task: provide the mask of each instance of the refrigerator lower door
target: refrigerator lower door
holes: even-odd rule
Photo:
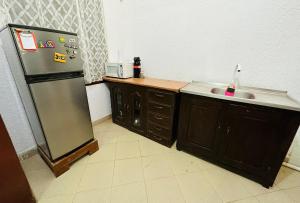
[[[36,83],[34,83],[29,85],[36,108],[49,148],[52,160],[54,160],[64,155],[90,140],[93,139],[93,133],[88,104],[85,86],[83,77],[76,78]]]

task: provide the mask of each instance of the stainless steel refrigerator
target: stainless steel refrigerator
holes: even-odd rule
[[[9,24],[1,30],[0,35],[5,53],[16,85],[29,122],[37,144],[49,158],[54,161],[78,148],[93,139],[93,133],[83,75],[83,62],[80,56],[80,48],[78,42],[77,34],[68,32],[28,26]]]

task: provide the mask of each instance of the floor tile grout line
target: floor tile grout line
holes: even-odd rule
[[[223,202],[225,202],[227,201],[224,201],[223,197],[222,196],[218,191],[213,183],[204,175],[203,176],[203,177],[205,180],[210,186],[219,197]],[[208,168],[206,171],[209,172]]]
[[[135,180],[135,181],[123,183],[111,186],[113,187],[111,188],[114,188],[127,185],[138,183],[141,183],[145,181],[141,180]]]
[[[71,195],[73,195],[72,199],[72,203],[78,191],[78,189],[80,185],[84,174],[87,168],[87,163],[84,163],[82,167],[84,168],[80,178],[79,179],[78,183],[76,185],[75,189],[74,194]],[[86,157],[83,157],[80,159],[84,158]],[[71,169],[72,168],[68,169],[71,170]]]
[[[145,174],[143,160],[142,154],[142,150],[141,147],[142,149],[141,140],[139,140],[139,149],[141,157],[141,161],[142,167],[141,165],[143,175],[144,183],[145,190],[147,201],[147,203],[149,203],[149,197],[147,189]]]
[[[293,189],[299,187],[300,187],[300,183],[298,186],[294,186],[286,188],[282,188],[278,187],[278,190],[275,190],[278,191],[286,190]],[[273,192],[273,191],[272,190],[272,192]],[[274,192],[275,192],[276,191],[274,191]]]
[[[135,158],[141,157],[141,153],[139,147],[139,141],[135,141],[133,142],[120,142],[123,143],[135,143],[136,142],[138,146],[138,156],[127,157],[121,158],[117,158],[116,156],[116,160],[122,160],[126,159]],[[117,153],[116,151],[116,155],[117,157]]]
[[[114,182],[113,184],[114,180],[115,173],[116,163],[116,157],[117,149],[117,145],[118,144],[114,143],[115,147],[114,152],[114,165],[112,178],[110,187],[109,202],[111,203],[112,201],[112,193]]]
[[[237,199],[225,202],[223,203],[234,203],[242,200],[246,200],[251,198],[255,198],[257,201],[258,203],[259,201],[254,194],[253,196],[245,197],[246,198]]]
[[[281,192],[285,192],[283,191],[293,189],[299,187],[300,189],[300,186],[295,187],[286,189],[281,189],[273,191],[260,194],[256,195],[253,196],[256,198],[257,198],[257,197],[269,194],[279,192],[280,191]]]
[[[182,188],[179,181],[177,176],[174,176],[177,184],[184,199],[185,203],[187,203],[187,199],[183,192]]]

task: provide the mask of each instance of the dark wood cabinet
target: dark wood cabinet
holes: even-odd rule
[[[36,201],[34,197],[18,158],[2,119],[0,114],[0,117],[0,165],[0,202],[7,203],[35,203]]]
[[[147,105],[148,109],[147,114],[147,135],[149,138],[159,142],[165,145],[170,147],[174,142],[177,136],[177,130],[178,100],[178,94],[173,92],[165,91],[157,89],[149,88],[147,90]]]
[[[129,113],[128,96],[126,86],[123,86],[118,84],[114,84],[110,86],[111,98],[112,113],[113,121],[118,124],[122,126],[127,127],[128,125]]]
[[[247,106],[243,106],[232,104],[228,104],[224,106],[225,108],[224,115],[222,122],[224,126],[222,136],[222,144],[220,147],[220,155],[222,162],[252,173],[261,176],[265,175],[268,170],[271,170],[273,157],[280,148],[280,144],[283,140],[280,139],[284,138],[280,132],[280,121],[282,114],[280,111],[274,111],[267,109],[261,109]]]
[[[110,88],[112,112],[113,122],[129,129],[130,130],[147,137],[166,146],[170,147],[174,142],[176,138],[177,121],[176,117],[178,109],[178,93],[154,88],[128,84],[113,82],[108,82]]]
[[[129,86],[128,90],[128,94],[129,98],[128,98],[129,120],[129,128],[133,131],[140,134],[144,134],[145,133],[146,123],[146,100],[144,88],[137,86]]]
[[[278,172],[293,139],[299,126],[300,120],[300,113],[298,112],[285,110],[242,103],[210,98],[186,94],[183,94],[181,99],[180,112],[177,147],[179,150],[183,150],[217,164],[258,182],[267,187],[272,186]]]
[[[220,115],[222,103],[211,99],[207,99],[199,98],[195,96],[189,96],[191,97],[183,96],[181,102],[182,104],[180,108],[180,120],[181,128],[179,128],[179,134],[185,136],[181,136],[181,140],[178,144],[178,148],[183,148],[186,146],[196,153],[200,153],[208,157],[214,158],[217,154],[217,140],[219,139],[218,135],[220,128],[220,124],[218,120]]]

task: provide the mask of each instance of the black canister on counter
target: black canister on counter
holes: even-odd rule
[[[133,66],[134,72],[134,78],[140,78],[141,68],[141,62],[140,57],[134,57],[134,62]]]

